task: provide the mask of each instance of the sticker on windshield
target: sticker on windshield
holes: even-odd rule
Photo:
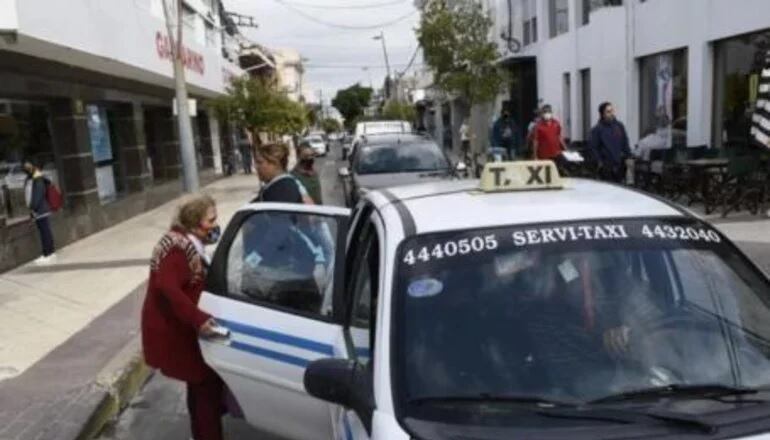
[[[244,261],[249,267],[253,269],[257,267],[258,267],[262,260],[261,256],[256,252],[252,251],[245,259]]]
[[[443,283],[437,279],[429,278],[424,278],[412,282],[408,287],[407,292],[410,297],[417,298],[423,298],[435,296],[439,294],[443,291],[444,287]]]

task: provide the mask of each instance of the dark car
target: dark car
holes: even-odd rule
[[[366,191],[394,186],[450,179],[459,177],[456,168],[451,160],[432,139],[416,135],[387,135],[374,138],[357,149],[350,159],[350,168],[344,167],[339,170],[339,175],[343,180],[346,204],[353,207],[360,195]]]

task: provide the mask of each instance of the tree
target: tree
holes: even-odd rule
[[[342,127],[338,120],[331,118],[326,118],[321,121],[321,126],[324,132],[327,134],[335,133],[340,131]]]
[[[345,126],[351,131],[354,127],[356,122],[364,113],[364,109],[369,105],[373,92],[372,88],[366,87],[362,87],[359,83],[352,86],[338,91],[335,97],[332,101],[332,105],[341,113],[345,120]]]
[[[420,25],[416,32],[418,40],[423,49],[426,63],[433,69],[435,82],[444,92],[464,98],[470,104],[484,103],[493,100],[501,90],[505,82],[505,75],[496,62],[499,57],[497,44],[488,38],[493,22],[478,2],[468,1],[447,2],[442,0],[431,1],[422,16]]]
[[[411,122],[416,118],[416,112],[414,107],[407,103],[393,100],[387,103],[384,107],[382,113],[382,118],[389,120],[399,120]]]
[[[291,100],[285,92],[278,90],[273,81],[262,79],[244,77],[233,80],[227,91],[227,95],[219,98],[214,102],[214,108],[220,118],[226,118],[250,130],[256,143],[260,142],[259,133],[265,133],[279,135],[290,135],[299,133],[307,127],[307,108],[302,104]]]

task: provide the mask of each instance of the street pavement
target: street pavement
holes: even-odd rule
[[[105,431],[99,440],[149,440],[153,439],[174,440],[186,440],[191,438],[183,384],[155,373],[145,387],[132,401],[116,423]],[[316,166],[321,176],[322,186],[322,195],[324,203],[344,207],[344,197],[337,174],[340,156],[338,148],[333,148],[328,157],[318,159]],[[250,427],[242,420],[224,417],[225,437],[229,439],[282,440],[276,437]]]

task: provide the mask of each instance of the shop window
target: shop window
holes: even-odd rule
[[[57,169],[54,161],[53,146],[50,128],[50,113],[47,105],[43,103],[0,99],[0,217],[5,217],[10,221],[29,218],[29,211],[26,206],[24,190],[26,176],[22,168],[22,160],[30,159],[42,165],[44,175],[59,186]]]
[[[196,12],[191,8],[183,4],[182,11],[182,18],[185,29],[186,35],[195,35],[196,31],[195,29],[196,27],[195,23],[196,19]]]
[[[657,149],[686,145],[687,131],[687,49],[682,49],[642,58],[640,62],[640,136],[639,145],[647,149]]]
[[[714,102],[714,132],[711,136],[716,147],[744,147],[750,144],[751,120],[760,102],[764,108],[766,100],[759,99],[763,71],[766,67],[766,57],[770,48],[770,30],[744,35],[715,43]]]
[[[117,198],[117,192],[115,176],[115,158],[113,152],[112,142],[106,109],[104,107],[95,105],[88,105],[86,109],[88,120],[89,136],[95,169],[98,193],[100,199],[102,203],[107,203],[113,201]]]
[[[551,38],[558,36],[569,31],[569,21],[568,17],[569,13],[569,7],[568,0],[549,0],[549,30]]]

